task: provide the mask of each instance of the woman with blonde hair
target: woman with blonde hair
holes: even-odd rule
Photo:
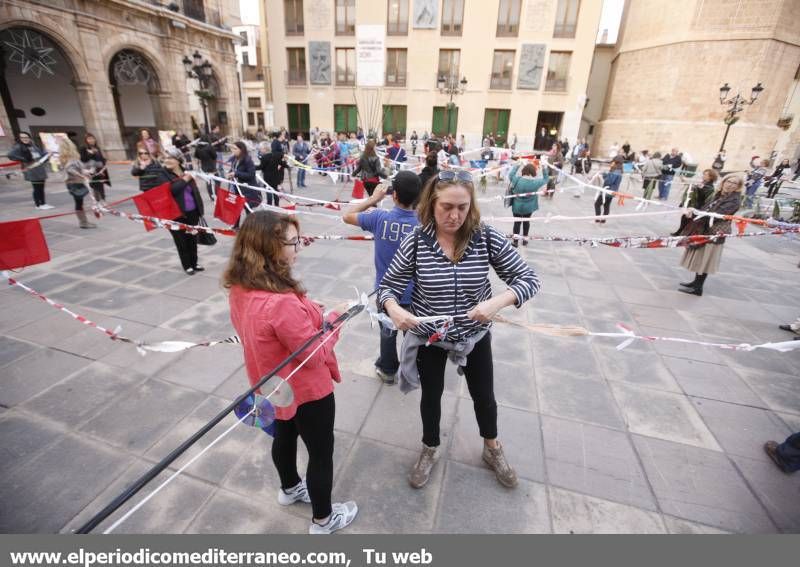
[[[91,229],[96,228],[96,225],[88,221],[86,213],[83,209],[83,202],[89,191],[88,181],[92,175],[92,171],[85,168],[83,163],[80,159],[80,154],[76,146],[71,140],[64,138],[59,141],[59,161],[66,175],[66,186],[75,203],[75,212],[79,222],[79,227],[83,229]]]
[[[720,237],[706,244],[689,244],[685,249],[681,262],[681,266],[695,273],[695,279],[690,282],[681,282],[679,290],[684,293],[701,296],[703,292],[703,286],[708,274],[716,273],[719,267],[725,237]],[[740,207],[742,191],[745,183],[744,178],[737,174],[729,174],[722,179],[719,190],[710,198],[710,202],[703,207],[702,211],[727,215],[733,215]],[[730,232],[731,220],[701,216],[692,219],[680,232],[680,236],[707,235],[725,234]]]
[[[299,234],[299,223],[296,218],[260,210],[247,216],[237,234],[229,262],[223,277],[223,285],[230,290],[229,301],[232,322],[242,342],[248,379],[253,386],[339,314],[333,312],[325,318],[320,306],[308,298],[301,283],[292,272],[302,241]],[[281,484],[277,499],[280,504],[287,506],[296,502],[310,502],[313,514],[309,530],[310,534],[329,534],[350,524],[358,513],[356,502],[332,503],[335,399],[333,383],[342,381],[334,350],[339,330],[328,342],[311,344],[319,350],[310,348],[290,362],[284,369],[287,374],[293,374],[290,383],[294,396],[291,405],[276,408],[275,430],[271,453]],[[305,443],[309,457],[305,481],[297,474],[297,436]],[[310,356],[306,363],[298,369],[303,356]]]
[[[540,280],[499,231],[481,222],[471,174],[465,171],[444,170],[427,182],[417,208],[420,225],[402,241],[379,287],[379,303],[386,311],[397,329],[407,331],[401,348],[400,387],[405,392],[421,386],[422,451],[408,478],[412,487],[421,488],[428,482],[433,467],[439,456],[440,435],[439,431],[445,367],[448,356],[463,370],[472,399],[483,445],[483,459],[494,472],[499,482],[510,489],[517,485],[517,475],[507,461],[497,437],[497,408],[494,393],[490,326],[492,319],[500,309],[512,305],[519,307],[537,293],[540,286]],[[488,277],[491,267],[509,287],[494,297]],[[416,316],[453,316],[450,327],[441,327],[439,323],[420,323]],[[412,278],[415,283],[410,312],[399,305],[401,297]]]

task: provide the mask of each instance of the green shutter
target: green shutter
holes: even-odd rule
[[[433,110],[432,128],[432,132],[438,136],[446,135],[445,112],[444,107],[434,107]]]
[[[508,136],[508,131],[510,119],[510,110],[499,110],[497,123],[496,136],[498,140],[506,141]]]
[[[346,107],[341,105],[334,105],[334,130],[339,133],[345,129],[346,119]]]
[[[393,106],[383,105],[383,114],[382,129],[384,136],[388,133],[394,133],[393,126]]]

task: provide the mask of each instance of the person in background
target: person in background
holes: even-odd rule
[[[375,144],[374,140],[369,140],[366,145],[364,151],[360,157],[352,176],[360,176],[367,194],[371,197],[381,178],[388,178],[387,173],[381,165],[381,161],[375,151]]]
[[[678,291],[702,297],[704,283],[708,275],[718,272],[725,238],[721,237],[705,244],[690,244],[686,247],[680,265],[695,274],[695,279],[690,282],[680,282],[681,287]],[[710,202],[703,207],[702,211],[717,213],[723,215],[733,215],[740,207],[742,190],[744,185],[744,180],[741,176],[734,174],[729,174],[722,179],[719,189]],[[679,234],[683,236],[728,234],[730,231],[732,221],[718,218],[712,219],[708,216],[698,216],[690,221]]]
[[[184,169],[183,153],[174,148],[167,151],[164,160],[165,177],[170,184],[172,196],[181,211],[181,216],[173,220],[195,227],[204,213],[203,201],[193,176]],[[183,230],[169,230],[175,243],[181,264],[186,274],[190,276],[205,269],[198,263],[197,235]]]
[[[292,272],[301,245],[299,221],[295,218],[267,211],[258,211],[246,218],[236,237],[230,259],[223,275],[223,285],[228,291],[231,321],[242,343],[246,371],[250,384],[254,385],[265,375],[295,352],[328,323],[339,317],[335,309],[325,316],[320,305],[309,299],[302,284]],[[317,349],[308,349],[290,360],[284,372],[291,372],[292,402],[286,407],[275,406],[275,428],[271,451],[272,460],[280,480],[277,501],[283,507],[298,502],[310,503],[312,512],[309,534],[330,534],[347,526],[355,519],[358,509],[356,502],[332,503],[335,407],[334,383],[342,380],[334,349],[341,330],[337,328],[324,342],[318,341]],[[297,466],[297,442],[299,436],[309,452],[305,480],[299,476]]]
[[[426,153],[425,164],[419,175],[422,187],[424,187],[431,178],[437,175],[439,173],[437,152],[432,151],[427,154]]]
[[[563,151],[560,142],[556,141],[552,145],[550,150],[547,154],[548,159],[548,163],[553,165],[558,168],[549,176],[547,184],[547,190],[545,193],[545,197],[553,198],[557,182],[561,176],[564,163]]]
[[[293,155],[295,160],[304,164],[305,164],[311,150],[309,143],[305,142],[302,135],[298,134],[296,141],[292,150]],[[298,188],[306,188],[307,186],[305,183],[306,172],[305,168],[298,166],[297,169],[297,182]]]
[[[498,437],[497,416],[498,411],[494,391],[493,361],[490,329],[492,320],[499,310],[512,305],[520,307],[539,291],[540,280],[499,231],[481,222],[471,175],[465,171],[442,171],[426,185],[417,208],[420,225],[402,241],[380,285],[378,300],[398,330],[406,331],[401,349],[400,384],[402,392],[421,387],[422,450],[408,477],[411,486],[418,489],[426,485],[439,455],[441,407],[446,363],[449,356],[462,368],[472,400],[483,448],[482,458],[504,487],[513,488],[519,483],[514,469],[509,465]],[[453,323],[446,330],[438,323],[420,323],[416,317],[453,314]],[[494,297],[488,276],[492,267],[508,288]],[[413,279],[414,283],[410,310],[404,309],[400,303],[408,285]]]
[[[658,185],[662,173],[663,165],[660,152],[656,151],[643,165],[641,169],[643,180],[643,198],[650,200]]]
[[[786,474],[790,474],[800,470],[800,432],[792,434],[781,443],[774,441],[767,441],[764,446],[764,450],[769,457],[778,468]]]
[[[209,136],[205,134],[197,145],[193,156],[199,161],[201,171],[208,174],[217,175],[217,152],[212,144]],[[214,202],[216,195],[216,190],[219,186],[219,182],[214,180],[209,179],[206,183],[206,188],[211,201]]]
[[[157,140],[153,139],[148,129],[142,128],[139,133],[139,139],[136,144],[137,154],[141,150],[145,150],[148,152],[152,159],[156,159],[162,158],[163,150],[160,144]]]
[[[182,132],[178,131],[171,139],[173,145],[181,151],[184,157],[184,163],[190,170],[191,160],[190,141],[186,135]]]
[[[407,158],[405,149],[401,147],[399,137],[395,137],[391,145],[387,150],[387,157],[392,161],[392,166],[395,170],[399,170],[402,164],[406,162]]]
[[[788,181],[791,177],[791,170],[790,161],[788,158],[782,160],[780,164],[776,167],[771,175],[765,179],[767,190],[767,198],[775,198],[783,182]]]
[[[255,166],[250,156],[246,145],[242,141],[238,141],[231,145],[232,156],[230,169],[226,177],[231,180],[244,185],[256,186],[257,182]],[[234,184],[238,191],[245,197],[247,204],[251,209],[256,208],[261,205],[262,195],[260,191],[246,187],[238,187]],[[248,207],[245,207],[245,213],[250,214]],[[280,154],[283,155],[282,148],[280,148]]]
[[[144,192],[159,186],[167,181],[166,173],[162,165],[151,157],[147,149],[137,150],[137,157],[132,164],[131,175],[138,178],[139,186],[139,190]]]
[[[416,155],[417,148],[418,142],[418,136],[415,129],[414,131],[413,129],[410,139],[412,150],[412,155]]]
[[[282,190],[282,185],[284,178],[285,168],[285,157],[282,152],[271,151],[267,152],[269,146],[265,143],[260,146],[261,151],[259,159],[259,168],[262,172],[262,176],[265,182],[274,190]],[[279,195],[267,192],[266,195],[266,204],[269,206],[279,206]],[[302,168],[298,168],[298,172],[303,171]]]
[[[765,159],[754,159],[752,164],[752,169],[747,175],[745,182],[745,206],[752,206],[755,195],[763,183],[768,172],[769,160]]]
[[[39,164],[39,160],[43,158],[45,154],[32,140],[30,133],[26,132],[20,132],[17,138],[17,142],[12,148],[7,157],[11,160],[20,162],[22,167],[24,179],[31,183],[33,191],[33,198],[36,209],[43,210],[53,209],[53,206],[46,204],[45,189],[45,183],[48,177],[46,161]]]
[[[86,167],[80,159],[80,155],[77,148],[72,141],[62,138],[59,142],[59,161],[65,173],[67,190],[73,198],[75,205],[75,212],[81,229],[95,229],[96,225],[88,221],[86,213],[83,208],[83,201],[89,191],[88,182],[92,175],[92,171]]]
[[[683,166],[683,156],[679,152],[678,148],[672,148],[671,153],[662,158],[662,169],[659,184],[659,200],[668,200],[671,187],[674,176]]]
[[[592,163],[590,150],[584,144],[583,149],[573,165],[575,174],[581,179],[585,181],[589,180],[589,174],[592,168]],[[574,192],[573,197],[580,198],[584,191],[584,185],[580,185]]]
[[[107,161],[97,143],[96,137],[92,133],[87,133],[84,139],[85,145],[81,148],[80,155],[80,159],[86,167],[94,172],[91,178],[90,184],[95,200],[105,207],[106,198],[105,189],[106,184],[111,185],[106,165]]]
[[[526,164],[515,166],[510,173],[511,195],[520,195],[530,193],[535,193],[531,195],[518,196],[512,199],[511,209],[514,218],[530,218],[538,209],[538,191],[548,183],[548,175],[546,166],[541,178],[536,178],[537,173],[536,168],[531,162]],[[530,221],[514,221],[512,246],[518,247],[520,239],[524,247],[528,245],[528,238],[517,238],[529,236]]]
[[[681,198],[681,206],[696,209],[701,209],[709,202],[715,191],[715,184],[718,179],[718,173],[713,169],[707,169],[703,171],[701,184],[689,185]],[[681,216],[680,224],[677,230],[670,235],[674,236],[678,236],[695,215],[693,212],[687,212]]]
[[[610,192],[604,192],[600,191],[594,203],[595,212],[596,216],[601,216],[601,206],[602,208],[602,216],[608,216],[611,202],[615,196],[609,191],[618,192],[622,178],[620,172],[622,168],[622,157],[612,160],[610,168],[608,172],[604,173],[602,177],[604,187]],[[605,223],[606,219],[595,219],[595,223]]]
[[[515,132],[512,136],[511,141],[509,145],[509,148],[513,151],[515,151],[518,142],[516,133]]]
[[[379,185],[369,199],[350,207],[343,217],[345,223],[357,226],[374,235],[374,260],[376,272],[375,288],[378,288],[401,242],[413,229],[418,223],[414,209],[423,187],[418,176],[411,171],[400,171],[394,178],[391,191],[394,207],[389,211],[379,208],[388,191],[384,185]],[[394,384],[397,380],[397,374],[399,367],[396,344],[397,331],[380,324],[380,354],[375,363],[375,373],[385,384]],[[413,283],[409,283],[399,302],[404,309],[410,309]]]

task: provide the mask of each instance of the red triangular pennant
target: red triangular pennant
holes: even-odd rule
[[[355,179],[353,188],[352,193],[352,197],[356,199],[364,199],[365,190],[364,185],[361,179]]]
[[[241,213],[244,208],[246,200],[243,196],[238,195],[222,188],[218,188],[216,194],[216,203],[214,212],[214,216],[223,222],[232,226],[240,219]]]
[[[49,250],[39,220],[35,219],[22,220],[0,223],[0,269],[4,270],[19,268],[50,261]]]
[[[171,184],[166,182],[135,197],[133,199],[140,214],[146,216],[150,216],[166,220],[174,220],[183,215],[173,197],[170,188]],[[145,227],[147,231],[154,230],[155,225],[149,221],[145,221]]]

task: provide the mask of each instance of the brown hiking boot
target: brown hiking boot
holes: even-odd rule
[[[423,487],[429,481],[432,468],[438,460],[438,447],[429,447],[423,444],[423,448],[417,461],[409,474],[408,479],[411,486],[418,489]]]
[[[516,473],[506,460],[502,447],[498,441],[497,448],[491,448],[484,444],[482,457],[488,467],[494,470],[498,481],[504,486],[508,488],[512,488],[516,487],[518,481]]]

